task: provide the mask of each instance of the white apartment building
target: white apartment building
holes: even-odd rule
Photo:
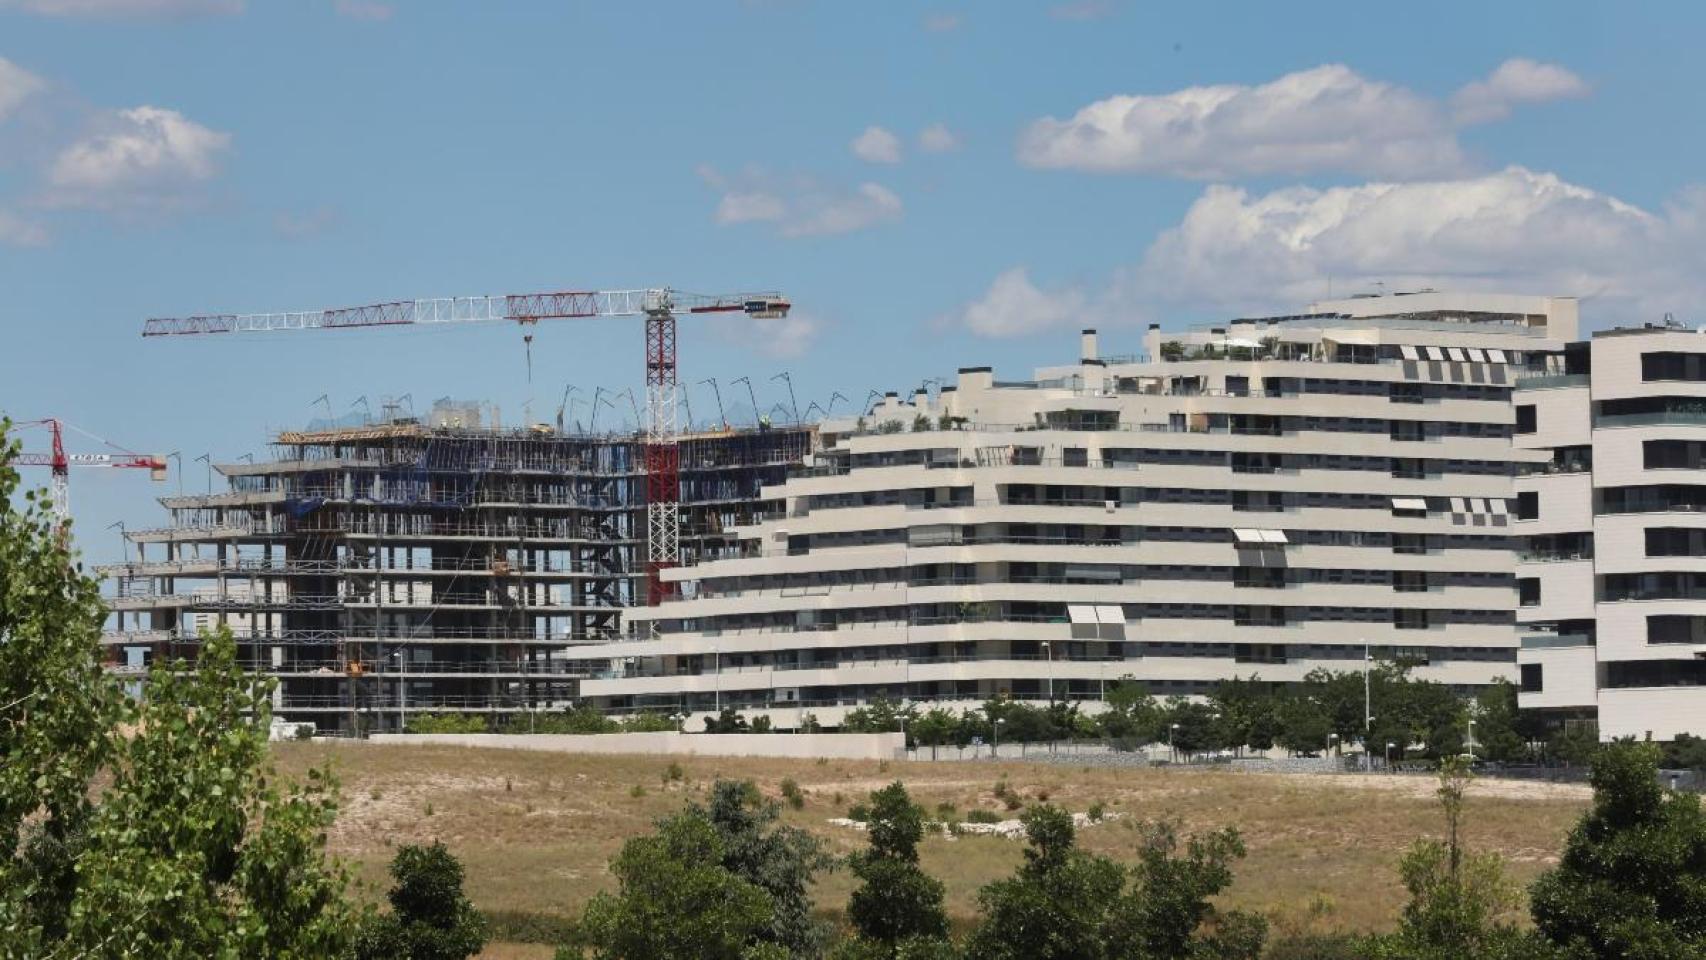
[[[860,419],[822,424],[822,451],[774,492],[786,510],[739,530],[736,548],[667,574],[682,584],[679,601],[626,612],[627,638],[574,651],[601,668],[581,682],[580,694],[606,710],[767,711],[779,728],[791,728],[810,714],[827,726],[876,697],[959,708],[1002,694],[1031,699],[1068,698],[1094,709],[1109,682],[1131,675],[1158,695],[1198,695],[1234,675],[1295,682],[1313,669],[1360,670],[1366,656],[1414,660],[1419,676],[1466,689],[1517,675],[1516,571],[1522,532],[1513,516],[1514,474],[1542,469],[1553,455],[1537,434],[1514,445],[1513,385],[1527,374],[1563,369],[1578,326],[1574,299],[1426,292],[1319,302],[1303,315],[1255,318],[1172,334],[1151,326],[1136,356],[1102,356],[1095,332],[1084,332],[1077,363],[1040,369],[1032,380],[1002,381],[987,367],[962,368],[956,384],[886,399]]]
[[[1549,374],[1517,384],[1518,443],[1551,453],[1540,469],[1516,479],[1518,528],[1532,543],[1517,570],[1523,625],[1520,704],[1567,717],[1597,717],[1601,738],[1673,739],[1678,733],[1706,734],[1706,433],[1706,335],[1669,326],[1604,331],[1555,359]]]

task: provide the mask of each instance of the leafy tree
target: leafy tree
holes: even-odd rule
[[[910,706],[903,708],[893,700],[879,696],[866,706],[849,711],[843,721],[841,729],[845,732],[876,733],[887,732],[900,732],[904,723],[909,726],[914,720],[917,712]]]
[[[1272,697],[1257,675],[1247,680],[1236,677],[1218,683],[1210,694],[1209,699],[1218,717],[1221,741],[1237,750],[1246,745],[1255,746],[1252,740],[1256,735],[1260,715],[1271,712]]]
[[[1106,956],[1115,960],[1254,960],[1260,955],[1267,927],[1260,917],[1235,911],[1221,913],[1209,901],[1233,882],[1232,863],[1246,854],[1237,830],[1227,828],[1202,837],[1190,837],[1181,857],[1177,826],[1165,822],[1147,825],[1130,888],[1114,907],[1105,932]]]
[[[357,947],[358,960],[463,960],[482,951],[486,940],[486,922],[463,894],[463,869],[459,862],[440,841],[429,846],[406,845],[399,849],[389,868],[395,884],[387,896],[393,913],[371,918],[364,926]]]
[[[1140,746],[1156,741],[1162,726],[1161,708],[1148,694],[1145,686],[1128,675],[1113,684],[1108,690],[1106,696],[1107,709],[1096,718],[1103,736],[1126,742],[1132,746]]]
[[[863,951],[866,955],[897,956],[903,945],[919,950],[922,946],[908,943],[917,940],[946,940],[949,925],[943,908],[944,884],[924,873],[918,864],[917,846],[923,835],[923,814],[899,781],[870,794],[867,829],[870,840],[868,849],[849,858],[851,870],[861,883],[850,896],[847,914],[859,939],[880,949]]]
[[[774,910],[767,892],[723,866],[727,851],[718,831],[702,809],[693,808],[660,822],[656,834],[628,840],[611,865],[619,885],[616,894],[601,892],[588,902],[581,925],[599,960],[749,960],[766,955],[759,943],[774,923]],[[562,948],[557,955],[562,960],[579,957],[578,948]]]
[[[722,866],[739,878],[768,894],[772,913],[761,940],[780,946],[792,958],[808,958],[821,954],[827,931],[812,915],[808,888],[815,873],[831,864],[819,840],[801,829],[777,825],[781,806],[762,797],[753,783],[721,780],[714,782],[709,803],[701,812],[719,836]]]
[[[405,732],[413,734],[481,734],[490,732],[490,724],[486,717],[474,714],[453,714],[411,714],[406,722]]]
[[[1208,704],[1191,701],[1180,697],[1168,699],[1162,719],[1164,727],[1171,733],[1170,739],[1175,749],[1188,756],[1199,752],[1219,749],[1225,746],[1224,729],[1214,708]]]
[[[918,744],[933,747],[955,742],[958,731],[959,721],[950,711],[940,708],[933,708],[920,715],[908,725],[908,731],[911,739]]]
[[[101,666],[99,636],[105,613],[95,581],[83,575],[42,495],[32,492],[17,498],[18,475],[9,465],[18,448],[4,437],[10,424],[0,422],[0,845],[0,956],[123,957],[336,957],[347,953],[355,918],[344,898],[345,875],[324,857],[325,832],[335,814],[335,784],[321,771],[312,771],[305,785],[277,785],[265,761],[270,688],[241,672],[228,631],[206,639],[196,670],[181,662],[154,666],[141,703],[130,703]]]
[[[1517,687],[1506,680],[1498,680],[1478,693],[1475,700],[1476,738],[1481,747],[1480,754],[1488,759],[1498,761],[1513,761],[1527,757],[1529,740],[1536,739],[1531,723],[1522,716],[1518,708]]]
[[[1706,957],[1706,820],[1697,795],[1667,790],[1657,783],[1657,746],[1622,741],[1604,748],[1594,757],[1590,781],[1595,789],[1593,805],[1570,832],[1559,866],[1538,879],[1531,889],[1531,910],[1537,928],[1552,941],[1585,957],[1651,960]]]
[[[1332,728],[1327,715],[1312,698],[1294,693],[1280,697],[1277,712],[1279,723],[1279,735],[1275,738],[1278,745],[1294,753],[1319,753],[1325,749]]]
[[[1496,852],[1471,853],[1462,846],[1461,831],[1466,790],[1472,778],[1466,761],[1451,756],[1441,761],[1438,796],[1446,822],[1446,839],[1417,839],[1400,861],[1400,874],[1410,897],[1395,933],[1375,940],[1376,955],[1384,960],[1448,960],[1460,957],[1510,958],[1542,955],[1544,947],[1502,919],[1517,903],[1517,889],[1505,878],[1504,861]]]
[[[324,858],[325,833],[336,817],[336,787],[325,771],[311,770],[307,783],[281,793],[266,762],[271,683],[257,682],[240,669],[229,630],[222,628],[204,642],[194,669],[182,662],[156,666],[149,675],[146,699],[131,712],[132,736],[114,733],[108,785],[89,820],[83,852],[77,859],[78,886],[67,921],[66,941],[74,950],[103,956],[236,957],[337,956],[347,952],[356,919],[345,899],[346,875]]]
[[[1015,876],[984,886],[978,897],[984,919],[968,943],[967,954],[980,960],[1102,960],[1106,955],[1102,926],[1124,883],[1123,869],[1112,861],[1075,848],[1072,815],[1046,803],[1027,810],[1023,818],[1029,845],[1024,852],[1025,861]]]
[[[745,717],[741,716],[733,707],[724,707],[717,717],[704,717],[705,732],[714,734],[741,733],[749,732],[749,724]]]
[[[1588,765],[1601,749],[1596,730],[1590,725],[1565,723],[1559,727],[1547,741],[1546,752],[1549,759],[1572,765]]]

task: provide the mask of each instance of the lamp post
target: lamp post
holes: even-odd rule
[[[1053,664],[1052,649],[1051,643],[1045,640],[1040,643],[1048,662],[1047,665],[1048,699],[1051,706],[1055,701],[1053,681],[1054,680],[1052,664]]]
[[[400,644],[391,655],[398,661],[399,669],[397,704],[399,719],[398,733],[406,733],[406,664],[407,660],[404,647]]]
[[[1337,733],[1329,733],[1325,753],[1329,754],[1332,752],[1335,742],[1339,741],[1340,737]]]
[[[1391,751],[1395,748],[1396,744],[1391,741],[1387,741],[1385,746],[1386,748],[1385,757],[1386,761],[1387,771],[1391,773]]]
[[[720,703],[720,651],[718,647],[712,646],[711,650],[714,660],[713,670],[714,674],[714,711],[720,719],[721,710]]]
[[[183,485],[183,470],[181,453],[178,451],[174,451],[166,455],[166,459],[175,459],[177,462],[178,493],[181,498],[184,492]]]
[[[1372,659],[1371,650],[1368,642],[1365,638],[1364,676],[1365,698],[1365,731],[1363,739],[1364,769],[1367,770],[1370,764],[1369,751],[1369,738],[1372,728],[1371,689],[1371,675]]]
[[[993,723],[993,736],[992,759],[999,760],[999,732],[1001,725],[1006,722],[1004,718],[996,718]]]
[[[1176,762],[1177,758],[1177,751],[1175,745],[1175,733],[1180,727],[1180,723],[1174,722],[1169,724],[1168,739],[1171,760]]]
[[[1467,730],[1468,734],[1465,749],[1472,761],[1475,756],[1474,749],[1475,745],[1474,732],[1475,721],[1473,717],[1467,718]]]

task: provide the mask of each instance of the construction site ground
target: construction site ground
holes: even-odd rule
[[[577,917],[589,896],[614,884],[606,866],[624,841],[706,792],[716,777],[753,779],[768,796],[780,798],[782,780],[792,778],[806,795],[803,809],[785,811],[785,821],[815,832],[839,855],[862,845],[864,834],[828,823],[876,788],[899,778],[929,811],[950,802],[961,817],[976,807],[1013,817],[994,790],[1001,779],[1026,802],[1043,799],[1080,813],[1098,801],[1119,818],[1080,833],[1085,848],[1131,861],[1143,820],[1178,819],[1187,833],[1231,825],[1241,830],[1249,850],[1224,905],[1262,911],[1279,931],[1376,930],[1391,925],[1404,899],[1396,868],[1403,849],[1416,837],[1443,833],[1429,778],[1090,768],[1022,763],[952,764],[566,755],[472,748],[320,743],[277,745],[279,769],[292,774],[329,761],[342,783],[343,807],[331,839],[333,851],[351,862],[368,898],[382,900],[388,860],[398,845],[442,840],[465,863],[469,895],[483,909]],[[1466,838],[1472,848],[1498,851],[1509,860],[1512,878],[1523,885],[1556,860],[1567,830],[1588,804],[1589,790],[1582,786],[1483,780],[1471,786]],[[946,883],[949,910],[958,926],[971,922],[978,887],[1010,873],[1021,861],[1019,842],[992,836],[927,839],[922,849],[923,866]],[[822,875],[814,891],[820,912],[838,917],[854,880],[846,870]],[[550,957],[548,947],[495,943],[487,957]]]

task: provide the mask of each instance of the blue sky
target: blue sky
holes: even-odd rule
[[[778,1],[598,5],[328,0],[0,0],[0,408],[19,419],[54,415],[136,450],[183,451],[189,489],[206,483],[195,456],[264,455],[268,433],[318,416],[323,393],[337,414],[408,393],[418,408],[443,395],[500,403],[507,421],[551,419],[564,386],[639,390],[641,333],[634,320],[561,321],[535,336],[531,385],[518,332],[505,328],[291,334],[245,340],[142,342],[144,317],[323,307],[411,297],[666,285],[705,293],[778,287],[798,305],[788,323],[682,323],[683,379],[720,378],[730,407],[750,375],[764,407],[786,398],[776,373],[790,371],[802,407],[990,363],[1015,376],[1071,355],[1077,326],[1101,326],[1109,353],[1135,350],[1141,322],[1181,324],[1257,310],[1288,311],[1328,292],[1424,284],[1582,295],[1590,322],[1698,317],[1706,244],[1703,106],[1695,65],[1706,9],[1693,4],[1159,5],[1125,3],[840,4]],[[145,478],[87,468],[72,479],[79,528],[96,560],[117,554],[116,519],[141,527],[164,519]],[[708,388],[693,387],[696,416],[714,406]]]

